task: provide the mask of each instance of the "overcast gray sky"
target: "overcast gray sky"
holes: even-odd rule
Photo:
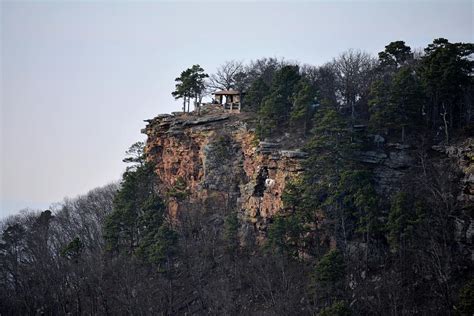
[[[375,54],[391,41],[403,40],[413,48],[423,48],[435,38],[444,37],[453,42],[473,42],[473,1],[400,1],[396,2],[378,1],[305,2],[297,1],[272,3],[240,2],[118,2],[102,1],[6,2],[1,3],[1,124],[0,133],[1,185],[0,218],[26,207],[43,208],[68,196],[72,197],[120,178],[125,166],[121,160],[130,144],[145,137],[139,131],[146,124],[142,121],[158,114],[179,110],[180,104],[174,101],[170,94],[174,86],[173,79],[184,69],[198,62],[210,74],[226,60],[235,59],[245,61],[262,57],[278,57],[318,65],[330,60],[346,49],[359,48]]]

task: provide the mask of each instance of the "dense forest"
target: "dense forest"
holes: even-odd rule
[[[457,198],[460,173],[451,159],[430,152],[433,146],[447,146],[472,137],[474,130],[473,43],[454,43],[440,37],[422,51],[414,51],[402,41],[390,42],[376,58],[362,51],[348,50],[324,65],[314,66],[273,58],[263,58],[247,63],[230,61],[218,68],[215,74],[207,75],[198,64],[180,73],[173,96],[183,101],[183,111],[188,111],[192,99],[198,112],[203,96],[217,89],[233,89],[245,92],[242,111],[248,113],[259,140],[270,140],[290,135],[291,142],[305,150],[309,157],[303,162],[304,172],[288,184],[282,197],[285,207],[273,219],[264,245],[240,242],[238,210],[193,205],[173,219],[165,212],[169,193],[178,196],[186,190],[177,186],[175,192],[159,192],[153,166],[146,158],[142,143],[135,143],[123,159],[128,165],[120,183],[95,189],[85,195],[56,204],[48,211],[21,213],[1,221],[0,266],[0,315],[108,314],[153,315],[194,314],[339,315],[472,315],[474,311],[474,276],[471,253],[456,240],[454,217],[461,216],[473,217],[474,205],[460,206]],[[387,143],[413,148],[413,167],[401,184],[383,193],[374,181],[375,169],[360,159],[361,153]]]

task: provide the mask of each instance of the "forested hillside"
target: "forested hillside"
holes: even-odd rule
[[[182,114],[166,115],[147,121],[147,143],[135,143],[123,159],[128,165],[120,184],[112,184],[55,205],[50,211],[21,213],[1,222],[0,265],[0,315],[42,314],[223,315],[472,315],[474,311],[474,98],[473,65],[474,43],[452,43],[440,37],[422,51],[414,51],[402,41],[391,42],[375,57],[361,51],[351,50],[318,67],[269,57],[244,63],[229,60],[210,76],[198,64],[180,73],[173,96],[183,101]],[[202,97],[218,89],[238,90],[243,93],[241,114],[228,114],[213,105],[201,105]],[[189,114],[192,100],[196,110]]]

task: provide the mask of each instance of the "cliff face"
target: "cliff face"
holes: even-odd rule
[[[283,207],[281,197],[287,181],[302,171],[301,162],[305,157],[305,153],[297,150],[283,150],[278,143],[257,142],[254,130],[250,129],[246,122],[249,117],[245,114],[230,114],[211,108],[208,113],[200,116],[193,114],[160,115],[149,121],[143,132],[149,137],[145,149],[148,160],[152,162],[159,180],[158,186],[160,191],[168,196],[168,211],[174,217],[190,207],[203,209],[227,211],[231,209],[237,210],[242,223],[243,231],[252,232],[258,241],[262,239],[271,217]]]
[[[456,202],[457,200],[456,210],[453,215],[454,225],[454,233],[455,239],[461,251],[465,257],[470,257],[471,261],[474,261],[474,138],[468,138],[463,141],[459,142],[455,145],[447,146],[433,146],[432,149],[442,154],[443,157],[447,157],[455,166],[459,174],[456,183],[457,189]]]
[[[161,193],[166,195],[168,202],[168,211],[174,219],[181,213],[194,209],[225,214],[233,210],[237,211],[241,224],[242,241],[251,236],[262,242],[273,216],[283,209],[282,194],[288,181],[303,171],[301,163],[306,157],[305,153],[296,149],[285,150],[283,143],[291,144],[291,139],[282,140],[272,143],[258,141],[253,130],[248,123],[253,117],[247,113],[229,114],[217,108],[207,108],[202,115],[177,113],[173,115],[160,115],[150,120],[143,131],[148,137],[145,150],[149,161],[153,163],[158,179],[158,187]],[[474,260],[474,223],[473,219],[474,185],[474,148],[472,139],[468,139],[455,146],[446,147],[436,146],[430,149],[433,155],[441,154],[432,161],[450,160],[449,164],[453,165],[461,173],[455,184],[459,186],[457,211],[455,215],[455,234],[460,246],[464,249],[467,256]],[[373,169],[376,183],[376,189],[382,196],[390,196],[391,192],[403,186],[402,179],[408,177],[419,169],[413,168],[415,164],[419,164],[417,149],[407,145],[387,143],[379,136],[375,136],[373,149],[359,153],[356,159]]]

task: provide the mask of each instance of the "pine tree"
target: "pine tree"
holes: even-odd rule
[[[269,226],[268,235],[267,247],[274,252],[284,254],[297,259],[299,255],[300,246],[302,242],[302,236],[304,231],[302,219],[296,214],[291,214],[287,216],[280,215],[273,218],[273,223]]]
[[[425,92],[430,100],[430,105],[426,110],[428,122],[434,127],[438,127],[440,122],[444,130],[446,142],[449,142],[449,132],[453,127],[471,123],[469,122],[462,122],[462,112],[461,97],[466,89],[473,85],[472,73],[473,73],[474,62],[470,57],[474,52],[474,44],[470,43],[451,43],[446,39],[440,38],[434,40],[425,50],[425,54],[421,61],[420,74]]]
[[[392,197],[390,210],[387,223],[388,239],[392,251],[398,251],[400,250],[405,251],[409,249],[405,248],[412,242],[416,237],[415,233],[418,225],[422,222],[424,215],[424,208],[421,201],[417,201],[407,193],[403,192],[400,192]]]
[[[296,86],[300,79],[299,68],[298,66],[285,66],[276,72],[271,85],[269,95],[264,98],[259,113],[259,125],[257,129],[258,135],[262,138],[281,133],[281,129],[288,126],[289,116],[292,106],[292,99],[294,95]]]
[[[294,98],[292,110],[290,116],[290,123],[293,128],[302,130],[304,135],[306,135],[308,127],[309,127],[314,111],[313,111],[316,104],[316,91],[311,85],[309,81],[303,78],[300,81],[297,88],[297,91]]]
[[[269,91],[269,87],[261,77],[260,77],[253,81],[250,87],[245,95],[245,100],[244,98],[245,105],[244,110],[246,110],[258,112],[261,107],[263,99],[268,95]]]
[[[406,45],[404,41],[396,41],[388,44],[383,52],[379,52],[378,57],[379,55],[380,66],[384,68],[398,68],[405,64],[413,59],[413,54],[410,47]]]
[[[186,112],[186,103],[187,105],[187,111],[189,112],[191,98],[195,98],[195,105],[199,112],[199,104],[202,94],[205,89],[205,78],[209,78],[208,74],[204,73],[204,69],[198,65],[193,65],[192,67],[185,70],[174,80],[177,82],[175,86],[176,90],[172,92],[172,96],[176,99],[183,99],[183,112]]]
[[[370,117],[370,125],[373,130],[401,130],[401,141],[404,142],[407,129],[414,129],[420,122],[422,116],[423,98],[422,88],[419,80],[413,68],[407,66],[399,69],[390,75],[386,75],[374,82],[372,86],[369,103],[371,116]]]
[[[344,289],[345,283],[346,271],[345,273],[346,265],[342,253],[337,249],[332,249],[323,256],[318,262],[315,267],[311,278],[310,289],[314,297],[316,304],[326,306],[330,306],[344,297],[345,293]]]

